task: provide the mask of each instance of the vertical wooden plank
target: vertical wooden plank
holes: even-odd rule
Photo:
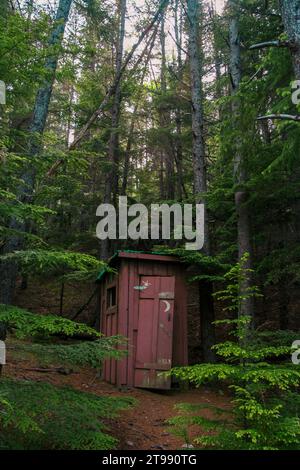
[[[105,373],[105,380],[109,382],[110,382],[111,376],[111,359],[109,359],[104,362],[106,362]],[[111,336],[111,315],[107,314],[106,315],[106,326],[107,336]]]
[[[141,285],[148,285],[147,289],[140,291],[139,300],[139,310],[137,344],[137,350],[135,366],[135,386],[148,388],[169,389],[171,383],[170,379],[160,375],[161,371],[170,370],[172,363],[173,327],[174,309],[174,300],[175,278],[170,276],[145,276],[140,276],[141,280]]]
[[[165,296],[167,292],[167,299],[159,298],[159,310],[158,327],[157,350],[157,360],[158,366],[168,369],[172,367],[173,351],[173,336],[174,314],[175,278],[170,276],[160,277],[160,283],[159,294]],[[171,293],[173,298],[171,300]]]
[[[100,286],[101,292],[101,300],[100,304],[101,308],[101,319],[100,332],[105,335],[107,335],[106,324],[106,313],[105,308],[104,289],[104,282],[102,281]],[[102,377],[105,381],[106,379],[106,372],[107,366],[106,362],[108,361],[104,361],[102,371]]]
[[[117,304],[117,309],[118,315],[116,327],[116,334],[124,336],[126,339],[128,336],[128,317],[127,319],[128,311],[128,262],[126,259],[122,259],[119,267],[117,289],[118,293]],[[128,360],[126,356],[121,360],[117,361],[116,374],[116,382],[118,386],[127,386],[127,369],[128,365],[127,362]]]
[[[110,378],[110,382],[115,385],[117,380],[117,362],[115,359],[111,359],[111,367]],[[110,315],[111,319],[111,336],[115,336],[117,333],[117,312],[115,313],[113,313]]]
[[[160,285],[160,277],[156,276],[152,276],[154,286],[152,311],[147,312],[150,317],[150,321],[152,322],[152,355],[148,358],[148,362],[155,364],[157,363],[158,347],[158,340],[159,320],[160,322],[159,313],[159,300],[158,296]],[[142,306],[140,306],[140,307],[142,311]],[[144,333],[147,335],[147,332]]]
[[[188,365],[188,355],[187,332],[187,292],[184,272],[183,272],[181,268],[179,264],[176,268],[175,297],[174,329],[174,342],[173,353],[174,365]]]
[[[130,338],[128,361],[127,380],[129,388],[134,386],[134,367],[136,354],[137,342],[138,316],[138,305],[139,291],[134,288],[139,285],[139,264],[137,260],[133,260],[129,262],[128,289],[128,320],[129,340]]]

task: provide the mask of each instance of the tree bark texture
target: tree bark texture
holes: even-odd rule
[[[46,76],[45,81],[38,91],[36,97],[32,120],[29,126],[28,156],[33,157],[38,154],[41,143],[41,137],[44,131],[48,114],[49,107],[59,56],[58,51],[62,41],[67,20],[69,16],[72,0],[60,0],[53,27],[48,43],[50,50],[54,51],[47,59],[45,65]],[[17,268],[15,264],[11,262],[3,261],[0,266],[0,303],[11,303],[17,275]],[[24,183],[18,190],[17,195],[20,202],[31,202],[34,192],[35,173],[34,166],[29,164],[22,176]],[[23,243],[21,238],[17,232],[26,232],[27,226],[25,221],[21,222],[13,218],[10,224],[10,229],[16,232],[10,236],[7,241],[2,250],[2,254],[10,253],[21,248]]]
[[[192,112],[193,154],[194,188],[197,203],[204,203],[205,211],[205,224],[204,228],[205,242],[203,251],[206,255],[210,255],[210,246],[206,204],[205,197],[207,190],[207,182],[205,154],[205,144],[203,130],[204,119],[203,118],[203,106],[202,77],[203,67],[200,48],[201,46],[199,24],[200,26],[200,6],[198,0],[187,0],[187,19],[189,40],[188,45],[190,65]],[[215,330],[212,323],[214,320],[214,307],[212,299],[213,287],[212,282],[208,282],[199,284],[200,294],[200,310],[201,322],[202,342],[203,360],[207,362],[214,362],[215,356],[211,348],[215,343]]]
[[[247,179],[245,167],[245,163],[242,151],[241,139],[237,138],[234,153],[234,180],[236,188],[235,195],[235,204],[237,216],[237,232],[238,254],[239,262],[247,252],[249,256],[244,265],[245,269],[243,279],[241,282],[239,294],[243,297],[248,293],[253,281],[250,270],[252,265],[252,253],[249,210],[247,204],[248,195],[245,186]],[[237,95],[239,90],[242,77],[241,60],[241,54],[238,19],[238,13],[235,6],[235,2],[230,2],[230,8],[231,16],[229,33],[230,49],[230,76],[231,80],[233,101],[232,105],[233,125],[238,126],[240,115],[240,101]],[[253,297],[241,300],[239,315],[253,315],[254,311],[254,302]]]
[[[297,80],[300,80],[300,4],[299,0],[280,0],[280,3],[284,27],[289,39],[292,56],[293,64],[295,75]]]

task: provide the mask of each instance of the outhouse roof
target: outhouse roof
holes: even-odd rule
[[[115,265],[117,260],[120,258],[149,260],[150,261],[181,262],[177,256],[170,254],[166,254],[163,252],[149,252],[129,250],[117,250],[114,254],[109,260],[107,266],[101,270],[95,282],[100,282],[108,271]]]

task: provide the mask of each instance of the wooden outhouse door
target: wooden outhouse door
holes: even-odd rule
[[[140,276],[139,286],[135,286],[139,291],[138,329],[137,333],[136,352],[134,379],[134,386],[139,387],[165,389],[169,389],[171,379],[160,375],[161,372],[169,370],[172,366],[173,329],[174,311],[174,300],[175,280],[175,276]]]

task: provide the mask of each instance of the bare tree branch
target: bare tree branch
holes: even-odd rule
[[[133,46],[125,59],[120,72],[116,75],[114,80],[107,92],[99,107],[95,110],[86,123],[78,132],[75,136],[74,140],[69,146],[68,150],[74,150],[84,137],[94,122],[102,117],[103,117],[103,112],[117,88],[119,83],[123,76],[135,52],[152,29],[156,22],[160,19],[161,15],[167,6],[170,0],[162,0],[157,10],[150,23],[140,35],[137,41]],[[50,169],[46,175],[50,177],[63,162],[65,160],[61,159],[56,161]]]
[[[250,84],[259,74],[263,69],[263,65],[261,65],[258,70],[254,73],[246,83],[246,85]]]
[[[300,122],[300,115],[279,114],[278,114],[272,114],[268,115],[256,117],[258,121],[265,120],[269,120],[267,119],[274,120],[285,120],[289,121]]]
[[[272,47],[291,47],[291,43],[288,41],[272,40],[274,41],[268,41],[252,45],[249,49],[251,50],[267,48]]]
[[[110,99],[113,95],[125,71],[135,52],[143,41],[144,39],[149,33],[159,18],[169,2],[169,0],[162,0],[159,7],[152,20],[145,30],[141,34],[137,42],[135,43],[125,59],[122,67],[120,71],[116,76],[114,81],[107,93],[102,102],[98,108],[91,116],[87,122],[78,133],[75,137],[73,142],[70,145],[70,150],[74,149],[77,145],[82,139],[95,120],[100,117],[103,112],[103,110],[107,105]]]

